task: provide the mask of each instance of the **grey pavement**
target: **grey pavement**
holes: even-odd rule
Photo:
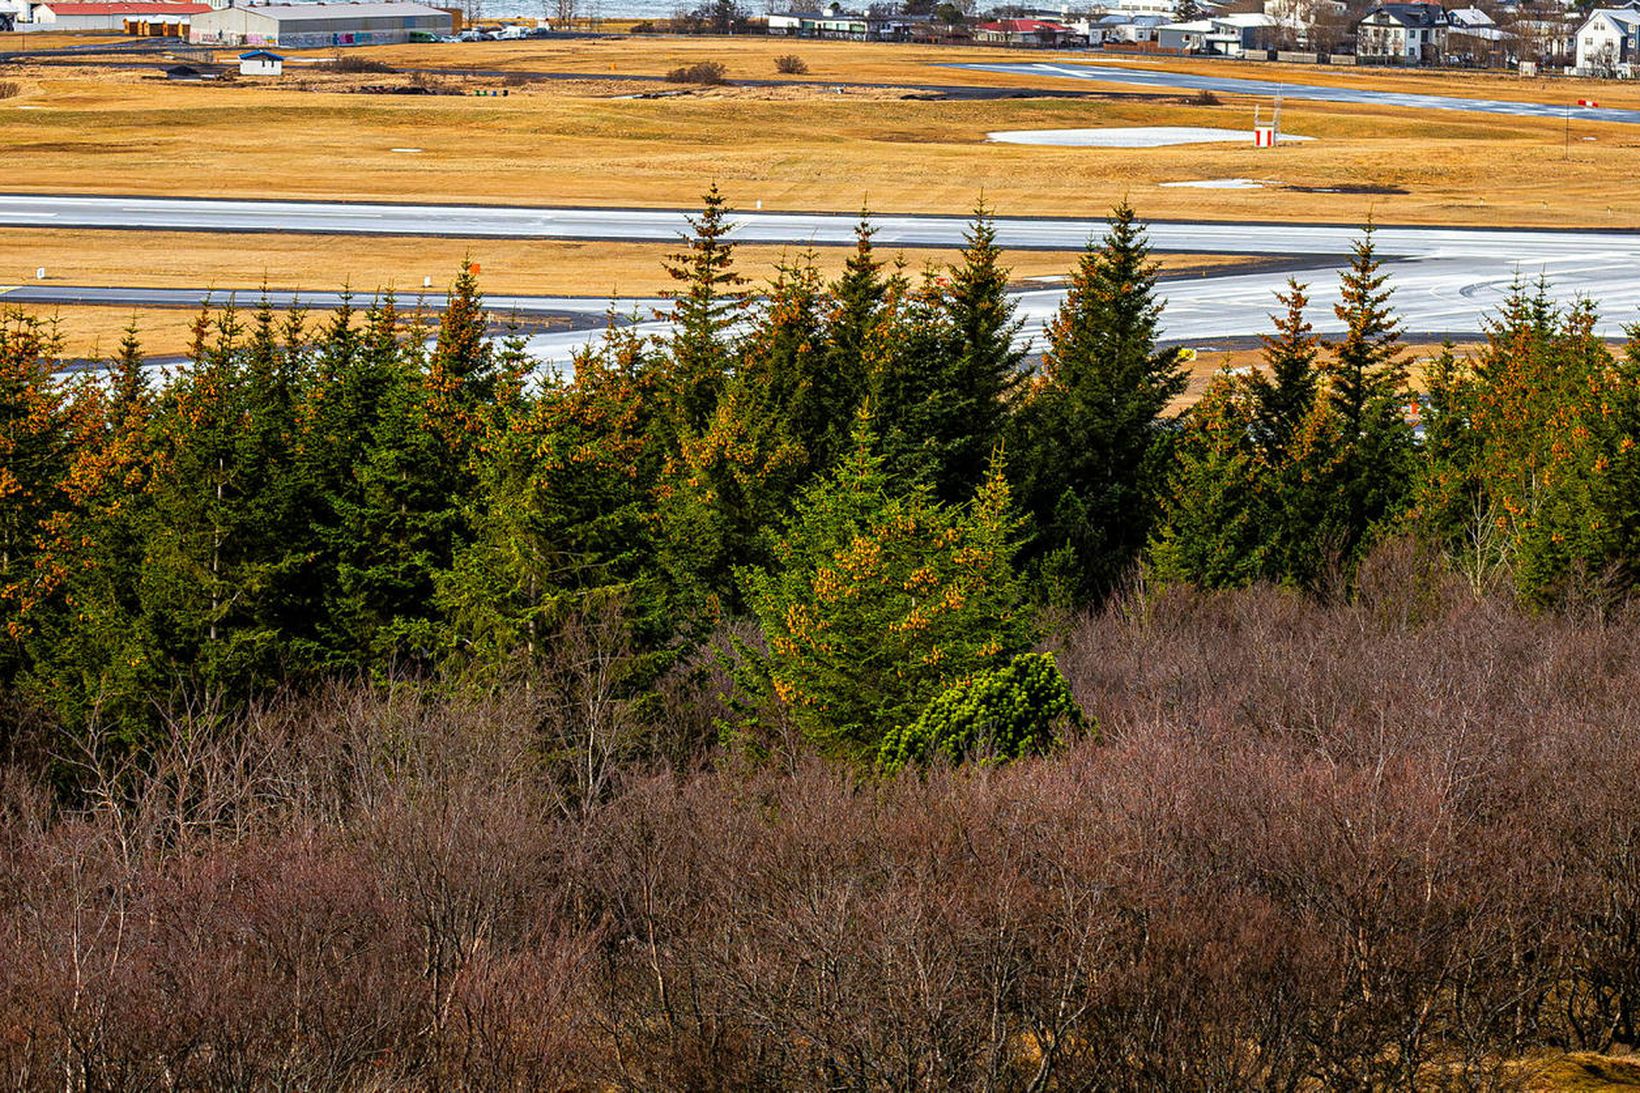
[[[1397,288],[1395,303],[1410,332],[1479,332],[1515,278],[1548,280],[1553,297],[1565,303],[1584,295],[1602,305],[1602,333],[1615,336],[1640,317],[1640,236],[1635,232],[1388,226],[1377,229],[1376,243]],[[206,231],[362,232],[380,234],[673,241],[686,226],[682,211],[234,201],[182,199],[0,195],[0,223],[44,226],[179,228]],[[1159,221],[1148,226],[1157,251],[1247,255],[1301,260],[1314,267],[1300,276],[1311,283],[1316,327],[1335,330],[1336,270],[1344,265],[1361,230],[1347,225]],[[1164,336],[1173,341],[1200,345],[1267,332],[1275,294],[1288,277],[1282,269],[1233,270],[1164,283]],[[656,301],[497,296],[488,301],[498,313],[570,315],[572,328],[537,335],[531,345],[546,359],[565,360],[612,306],[619,315],[648,315]],[[852,242],[855,217],[814,213],[738,212],[731,236],[735,241],[796,245]],[[1098,218],[1002,218],[995,225],[1004,247],[1076,250],[1105,229]],[[960,245],[967,222],[958,216],[881,216],[873,219],[878,247]],[[196,302],[203,290],[106,289],[96,302],[172,306]],[[1047,288],[1018,295],[1027,337],[1040,347],[1042,326],[1060,300],[1059,292]],[[55,289],[32,284],[8,294],[0,287],[0,304]],[[332,294],[302,294],[313,306],[327,306]],[[658,334],[665,324],[644,320],[637,329]],[[241,301],[254,300],[256,292],[240,292]]]
[[[1561,120],[1570,112],[1575,119],[1640,125],[1640,110],[1577,107],[1574,101],[1554,104],[1481,99],[1456,96],[1399,92],[1161,71],[1136,67],[1065,63],[971,63],[951,67],[1024,76],[1048,77],[1187,91],[1204,91],[1272,98],[1279,94],[1285,98],[1359,105],[1397,106],[1415,109],[1456,111]]]

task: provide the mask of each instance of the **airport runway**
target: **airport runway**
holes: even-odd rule
[[[1397,289],[1395,304],[1410,333],[1479,333],[1515,278],[1548,280],[1553,297],[1565,303],[1584,295],[1602,306],[1602,333],[1615,337],[1640,316],[1640,232],[1385,226],[1377,231],[1377,245]],[[686,227],[683,211],[235,201],[180,199],[0,195],[0,225],[430,235],[670,242]],[[1344,225],[1158,221],[1148,226],[1157,251],[1279,257],[1314,267],[1299,276],[1311,284],[1315,324],[1321,330],[1335,330],[1336,270],[1345,263],[1360,229]],[[1197,346],[1267,332],[1274,294],[1288,277],[1281,269],[1180,278],[1163,284],[1167,339]],[[799,245],[852,243],[855,218],[842,214],[735,212],[732,238],[738,242]],[[603,299],[497,296],[487,302],[498,313],[570,316],[571,327],[537,336],[531,343],[543,358],[562,359],[585,341],[612,303]],[[1009,248],[1078,250],[1105,228],[1100,219],[1004,218],[997,221],[998,242]],[[877,246],[960,246],[967,222],[959,216],[883,216],[874,219]],[[118,289],[89,290],[85,301],[138,307],[192,305],[203,290]],[[1041,328],[1061,299],[1056,289],[1020,293],[1026,336],[1041,344]],[[45,302],[44,294],[68,290],[40,285],[0,294],[0,302]],[[655,301],[613,301],[617,313],[648,315]],[[303,294],[315,306],[326,306],[332,295]],[[641,328],[659,333],[664,325],[643,321]]]
[[[1399,92],[1171,72],[1123,66],[1045,63],[968,63],[950,67],[1017,75],[1115,83],[1145,88],[1187,91],[1208,91],[1272,99],[1279,94],[1285,98],[1346,104],[1389,106],[1428,110],[1445,110],[1561,120],[1569,113],[1576,120],[1640,124],[1640,110],[1578,107],[1574,102],[1551,104]]]
[[[238,200],[0,194],[0,227],[167,230],[230,233],[342,234],[550,239],[586,241],[675,242],[686,229],[687,210]],[[1624,231],[1575,231],[1385,226],[1378,231],[1378,246],[1385,254],[1406,257],[1469,256],[1477,259],[1552,260],[1615,249],[1640,254],[1640,234]],[[1347,255],[1360,227],[1342,224],[1155,221],[1148,224],[1153,245],[1162,252],[1295,256]],[[856,214],[734,211],[732,238],[740,243],[842,245],[853,243]],[[1102,218],[1003,217],[995,222],[1000,245],[1015,249],[1078,250],[1105,230]],[[878,246],[960,247],[968,221],[960,215],[874,215]]]

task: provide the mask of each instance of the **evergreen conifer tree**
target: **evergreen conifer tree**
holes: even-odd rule
[[[1156,347],[1162,306],[1155,296],[1157,266],[1150,261],[1145,232],[1126,203],[1116,209],[1101,245],[1090,244],[1078,263],[1059,313],[1050,324],[1042,372],[1019,414],[1018,475],[1038,532],[1030,557],[1052,600],[1068,605],[1096,603],[1109,593],[1136,560],[1153,529],[1165,451],[1161,414],[1185,386],[1178,351]]]
[[[1247,585],[1265,574],[1268,527],[1267,470],[1254,439],[1261,417],[1255,390],[1226,372],[1215,377],[1199,402],[1189,412],[1173,450],[1173,466],[1158,528],[1150,547],[1151,571],[1164,582],[1185,582],[1209,589]]]
[[[1326,370],[1328,398],[1342,441],[1340,473],[1328,523],[1334,532],[1339,561],[1348,570],[1368,549],[1374,528],[1399,512],[1406,502],[1412,478],[1413,435],[1407,417],[1412,397],[1407,385],[1407,368],[1400,344],[1400,326],[1389,304],[1393,292],[1376,253],[1371,223],[1354,245],[1350,264],[1341,277],[1341,300],[1334,310],[1346,331],[1338,341],[1327,344],[1332,356]]]
[[[999,466],[964,507],[939,504],[925,484],[906,495],[895,492],[867,427],[860,426],[852,455],[803,493],[790,528],[775,547],[773,567],[743,572],[748,600],[767,640],[767,658],[751,658],[762,667],[757,685],[768,688],[814,745],[829,754],[870,759],[886,731],[910,723],[936,694],[980,668],[997,665],[1029,647],[1034,635],[1012,561],[1018,530],[1008,486]]]
[[[731,228],[728,203],[714,183],[704,196],[702,213],[688,218],[690,233],[682,238],[686,249],[668,256],[664,265],[669,275],[684,287],[671,294],[673,332],[670,342],[674,414],[677,430],[703,431],[715,408],[731,364],[730,329],[747,303],[743,277],[734,270],[733,243],[727,238]]]
[[[1284,314],[1274,317],[1276,333],[1262,336],[1264,363],[1269,374],[1256,373],[1252,381],[1252,390],[1258,402],[1260,439],[1271,461],[1278,462],[1283,458],[1289,441],[1310,411],[1316,395],[1319,379],[1317,367],[1320,339],[1305,316],[1308,301],[1306,286],[1289,277],[1287,292],[1277,294],[1277,300],[1286,307]]]

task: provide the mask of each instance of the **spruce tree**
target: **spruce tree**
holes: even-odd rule
[[[1020,527],[999,465],[964,506],[947,506],[935,500],[926,484],[905,495],[894,489],[867,428],[861,426],[851,455],[800,496],[792,524],[776,545],[772,566],[743,571],[747,599],[766,639],[767,656],[747,652],[756,669],[746,682],[779,703],[809,741],[828,754],[870,761],[887,731],[909,724],[933,698],[955,682],[1027,650],[1035,636],[1012,560]]]
[[[874,360],[875,334],[883,314],[888,285],[872,243],[876,231],[863,211],[856,229],[855,251],[848,259],[843,273],[827,290],[829,310],[825,325],[825,398],[815,400],[828,417],[823,430],[812,430],[808,443],[812,465],[818,469],[828,469],[849,450],[850,432],[856,413],[868,395]]]
[[[1115,210],[1106,236],[1099,246],[1090,245],[1078,263],[1059,313],[1050,324],[1042,374],[1029,393],[1019,417],[1018,465],[1022,491],[1039,531],[1029,555],[1052,600],[1069,606],[1097,603],[1110,593],[1137,559],[1152,531],[1166,452],[1162,413],[1185,386],[1178,350],[1157,348],[1162,305],[1155,297],[1157,266],[1150,261],[1145,232],[1126,202]]]
[[[1269,515],[1267,491],[1269,476],[1254,439],[1261,412],[1254,389],[1226,372],[1215,377],[1199,402],[1189,412],[1173,450],[1173,462],[1158,528],[1149,548],[1151,572],[1163,582],[1185,582],[1209,589],[1246,585],[1265,575]]]
[[[73,456],[72,399],[51,376],[62,345],[51,328],[19,312],[0,313],[0,626],[0,684],[11,684],[26,665],[24,641],[60,587],[65,570],[42,549],[40,543],[48,523],[68,506],[64,488]]]
[[[1289,277],[1287,292],[1277,294],[1277,300],[1286,307],[1284,314],[1273,317],[1276,333],[1261,336],[1266,373],[1256,373],[1252,381],[1252,391],[1258,402],[1260,439],[1272,461],[1281,461],[1290,440],[1310,411],[1319,384],[1318,361],[1320,339],[1305,316],[1308,299],[1305,285]]]
[[[1370,222],[1353,246],[1351,262],[1340,278],[1341,300],[1334,312],[1346,328],[1340,340],[1326,344],[1332,356],[1326,368],[1328,398],[1343,442],[1341,471],[1330,522],[1336,530],[1339,560],[1348,571],[1370,545],[1373,529],[1400,511],[1406,501],[1412,474],[1413,436],[1406,418],[1411,400],[1399,323],[1390,306],[1393,290],[1377,256]]]
[[[1012,298],[1007,294],[1008,270],[1002,266],[990,215],[982,205],[969,226],[961,261],[944,269],[928,269],[915,287],[898,278],[892,282],[878,334],[881,348],[871,385],[872,414],[891,477],[902,484],[927,483],[941,500],[954,504],[972,493],[985,474],[990,454],[1002,439],[1022,373],[1024,351],[1014,344],[1020,327]]]
[[[825,377],[826,359],[822,337],[824,305],[820,278],[809,255],[795,263],[783,263],[755,322],[741,342],[739,363],[704,431],[685,435],[662,476],[655,514],[661,530],[661,558],[679,602],[709,609],[710,616],[738,604],[738,590],[731,573],[736,565],[762,564],[766,560],[771,530],[783,524],[797,491],[816,475],[813,446],[825,444],[834,413],[847,412],[843,406],[824,406],[832,391]]]
[[[955,414],[956,425],[945,467],[936,488],[942,499],[953,500],[970,495],[984,477],[991,454],[1002,435],[1012,396],[1021,382],[1025,349],[1016,343],[1023,322],[1015,317],[1016,303],[1008,292],[1010,270],[1001,264],[1002,251],[996,244],[995,220],[982,202],[968,226],[960,261],[949,268],[944,303],[955,340],[952,388],[962,398]]]
[[[714,183],[704,196],[702,213],[688,218],[689,233],[681,238],[686,249],[666,257],[665,271],[684,287],[668,295],[675,301],[670,316],[673,326],[670,347],[672,371],[672,401],[677,430],[702,431],[716,406],[731,362],[729,332],[748,300],[740,288],[746,280],[733,269],[733,243],[727,238],[732,228],[727,202]]]

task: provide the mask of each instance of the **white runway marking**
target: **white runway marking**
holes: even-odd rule
[[[1149,127],[1116,127],[1048,130],[1001,131],[988,133],[987,137],[991,142],[1047,146],[1117,148],[1152,148],[1175,145],[1206,143],[1251,143],[1252,137],[1250,130],[1198,127],[1153,126]],[[1280,134],[1281,142],[1310,141],[1311,137]]]

